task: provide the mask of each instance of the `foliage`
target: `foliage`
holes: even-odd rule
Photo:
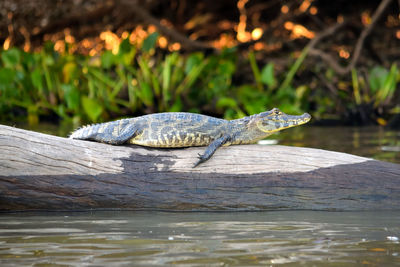
[[[300,70],[308,51],[304,51],[285,74],[276,74],[275,65],[271,62],[259,68],[254,52],[249,52],[247,66],[243,66],[239,63],[235,49],[228,49],[219,54],[209,55],[199,52],[185,56],[175,52],[165,55],[155,52],[155,45],[158,35],[154,32],[140,46],[131,44],[128,39],[122,40],[117,53],[106,51],[99,56],[92,57],[70,54],[66,46],[65,53],[61,54],[55,51],[53,44],[47,43],[40,53],[27,53],[17,48],[1,51],[0,74],[0,121],[12,121],[25,116],[30,124],[37,124],[40,119],[54,116],[78,124],[85,122],[99,122],[126,116],[130,116],[153,112],[176,111],[200,112],[228,118],[234,118],[256,113],[277,107],[288,113],[299,113],[310,109],[310,103],[316,102],[316,112],[321,112],[328,103],[325,98],[316,98],[309,86],[300,84],[295,86],[295,77]],[[353,96],[356,104],[372,102],[376,108],[387,104],[393,99],[399,78],[399,71],[395,63],[390,70],[380,67],[375,67],[369,72],[368,81],[362,80],[354,69],[352,76]],[[253,74],[254,82],[233,82],[243,67],[250,67]],[[352,97],[347,103],[353,103]]]
[[[26,53],[16,48],[1,52],[0,78],[0,104],[1,120],[11,120],[11,116],[16,109],[26,112],[28,119],[31,124],[37,123],[41,115],[57,114],[60,118],[68,120],[94,122],[107,120],[113,117],[124,116],[136,113],[188,110],[201,111],[198,106],[215,101],[215,96],[225,94],[231,85],[231,81],[235,68],[235,54],[228,51],[217,56],[210,56],[206,57],[201,53],[194,53],[186,58],[176,53],[172,53],[164,57],[154,55],[154,35],[150,35],[148,39],[143,43],[142,52],[138,54],[138,48],[126,39],[121,43],[118,53],[114,54],[110,51],[106,51],[99,57],[87,57],[69,54],[60,54],[55,52],[52,44],[47,44],[45,49],[39,53],[34,54]]]
[[[352,75],[353,99],[356,106],[372,106],[373,109],[383,108],[389,105],[393,100],[398,83],[400,80],[400,72],[395,63],[391,65],[390,71],[380,66],[377,66],[371,69],[365,76],[360,75],[357,70],[352,69]],[[376,120],[379,124],[386,125],[385,119],[379,116]]]

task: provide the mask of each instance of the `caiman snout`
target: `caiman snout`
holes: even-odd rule
[[[305,114],[301,115],[302,119],[306,122],[307,122],[311,119],[311,115],[307,113],[303,113]]]
[[[279,108],[275,108],[268,112],[262,113],[258,116],[259,123],[257,124],[260,129],[265,132],[270,132],[270,133],[279,131],[288,128],[304,124],[308,122],[312,117],[307,113],[300,115],[290,115],[286,114],[278,109]]]

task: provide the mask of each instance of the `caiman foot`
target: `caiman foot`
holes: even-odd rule
[[[202,154],[198,153],[198,160],[193,166],[193,168],[197,167],[198,165],[208,160],[208,158],[206,158],[204,154]]]

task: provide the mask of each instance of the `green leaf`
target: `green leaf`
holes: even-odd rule
[[[91,121],[96,122],[103,111],[103,107],[96,99],[88,98],[87,96],[83,96],[82,99],[82,105],[84,109],[85,112],[91,120]]]
[[[132,61],[134,60],[137,51],[135,46],[130,44],[128,37],[121,42],[121,43],[119,47],[119,51],[117,57],[116,62],[121,63],[125,66],[128,67],[132,65]]]
[[[216,107],[219,108],[225,109],[228,108],[237,108],[237,101],[236,103],[235,99],[228,97],[223,97],[219,98],[216,104]]]
[[[64,96],[67,104],[67,107],[71,109],[76,110],[79,108],[80,97],[79,96],[79,91],[74,85],[70,84],[62,84],[61,87],[62,88],[64,92]]]
[[[149,83],[142,81],[140,83],[140,89],[141,89],[138,93],[139,96],[143,103],[148,106],[152,106],[154,98],[152,90],[149,84]]]
[[[182,110],[183,106],[182,102],[180,97],[177,97],[175,101],[174,100],[174,104],[167,110],[170,112],[178,112]]]
[[[150,50],[154,48],[159,35],[157,32],[155,32],[151,34],[143,41],[142,48],[142,50],[145,52],[149,52]]]
[[[12,69],[6,68],[0,68],[0,88],[8,86],[12,84],[16,75],[16,71]]]
[[[294,63],[290,68],[284,80],[278,89],[278,91],[284,88],[289,87],[294,77],[297,72],[308,54],[310,48],[311,47],[307,46],[302,50],[302,52],[299,57],[298,57]]]
[[[43,56],[43,64],[48,65],[46,66],[51,66],[55,64],[55,60],[51,55],[45,54]]]
[[[200,64],[204,60],[204,56],[202,53],[198,52],[199,53],[194,53],[189,56],[186,61],[185,68],[185,74],[189,74],[194,67]]]
[[[261,76],[260,71],[257,64],[255,56],[253,51],[250,51],[249,55],[249,59],[250,63],[253,73],[253,74],[255,78],[258,90],[261,91],[263,90],[263,86],[261,80]]]
[[[269,63],[262,69],[261,76],[261,81],[265,84],[270,88],[274,88],[276,86],[277,82],[274,75],[274,65],[273,63]]]
[[[68,83],[76,77],[78,72],[78,68],[75,62],[70,61],[65,64],[62,69],[63,77],[64,82]]]
[[[101,63],[103,68],[108,69],[114,64],[114,60],[115,56],[113,55],[111,51],[107,50],[101,56]]]
[[[230,76],[234,73],[235,69],[235,66],[233,62],[229,61],[224,61],[219,64],[218,69],[220,70],[221,74],[221,75]]]
[[[150,83],[151,81],[151,76],[152,74],[149,65],[149,61],[147,60],[143,57],[139,57],[138,59],[138,63],[142,74],[145,81]]]
[[[124,38],[126,39],[123,39],[119,46],[119,54],[125,54],[130,52],[132,47],[132,45],[130,43],[129,38]]]
[[[36,104],[32,105],[29,105],[27,110],[28,112],[28,121],[29,125],[34,126],[32,125],[37,125],[39,122],[38,108]]]
[[[14,67],[20,62],[21,54],[20,50],[16,48],[11,48],[11,49],[3,51],[1,55],[2,60],[5,66],[8,67]]]
[[[383,104],[392,98],[393,95],[396,89],[397,81],[397,77],[399,73],[398,68],[397,70],[397,66],[394,62],[391,67],[390,71],[385,80],[382,88],[377,92],[376,97],[376,105]]]
[[[204,60],[200,65],[197,65],[193,68],[191,70],[182,82],[176,89],[176,94],[179,94],[183,92],[187,89],[191,87],[196,81],[198,79],[204,68],[207,64],[207,61]]]
[[[168,56],[167,56],[164,62],[164,64],[162,74],[162,84],[163,94],[165,94],[168,90],[170,87],[171,74],[172,60],[172,54]]]
[[[375,94],[378,90],[383,88],[385,81],[389,73],[388,70],[381,66],[376,66],[370,71],[369,76],[369,82],[371,90]]]
[[[301,100],[308,92],[309,91],[309,87],[305,85],[300,85],[302,86],[297,87],[295,93],[296,91],[296,99]]]
[[[358,75],[356,70],[354,69],[353,68],[351,72],[352,78],[353,92],[355,99],[356,104],[359,105],[360,105],[362,101],[361,100],[360,90],[359,83]]]
[[[31,73],[31,77],[32,83],[34,87],[39,89],[40,91],[43,87],[43,85],[42,74],[40,70],[41,69],[35,68]]]

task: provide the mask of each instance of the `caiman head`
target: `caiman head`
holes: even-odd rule
[[[254,115],[251,122],[256,124],[257,128],[263,132],[271,134],[278,131],[288,128],[304,124],[308,122],[312,117],[307,113],[300,115],[288,115],[284,113],[277,108]]]

